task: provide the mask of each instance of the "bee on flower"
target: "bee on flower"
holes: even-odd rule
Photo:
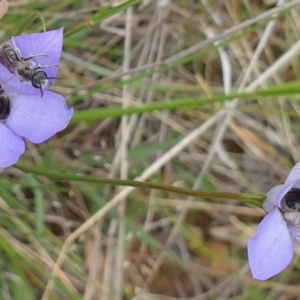
[[[248,256],[250,269],[254,279],[262,280],[266,280],[278,274],[289,266],[292,260],[294,252],[294,247],[293,242],[300,244],[300,163],[297,163],[292,169],[284,183],[274,187],[267,193],[266,198],[263,204],[263,208],[267,214],[258,226],[256,235],[248,241]]]
[[[16,163],[25,150],[24,138],[34,143],[38,144],[43,142],[65,128],[69,122],[73,114],[73,109],[67,107],[65,98],[54,92],[47,90],[52,83],[52,81],[57,75],[63,40],[63,29],[59,29],[41,33],[29,34],[15,37],[5,43],[7,49],[13,50],[12,55],[16,54],[16,60],[22,63],[27,62],[34,74],[38,73],[39,77],[37,79],[42,81],[25,80],[18,76],[18,70],[14,70],[13,66],[9,67],[8,63],[0,52],[0,83],[1,87],[0,104],[0,111],[2,111],[2,117],[0,117],[0,168],[6,168]],[[43,96],[41,99],[41,91]]]

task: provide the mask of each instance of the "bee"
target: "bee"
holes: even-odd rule
[[[300,212],[300,189],[296,188],[292,188],[286,195],[284,199],[285,203],[288,208],[293,210],[294,211]]]
[[[9,97],[5,96],[4,91],[4,90],[0,84],[0,120],[4,120],[7,119],[10,113],[10,101]]]
[[[18,70],[18,77],[19,77],[21,81],[30,81],[33,87],[40,89],[41,93],[41,97],[43,97],[43,89],[47,84],[49,79],[58,79],[55,77],[48,77],[46,73],[42,69],[47,68],[45,67],[37,67],[35,68],[31,68],[23,69]]]
[[[300,227],[300,189],[296,188],[292,188],[285,196],[282,202],[282,206],[281,211],[285,220],[289,222],[293,225],[297,227]]]
[[[42,70],[48,68],[57,67],[57,65],[53,66],[38,66],[31,60],[36,57],[46,56],[42,54],[32,55],[27,57],[23,57],[20,51],[16,46],[13,37],[12,42],[14,46],[9,45],[11,44],[5,43],[0,46],[0,63],[8,69],[11,73],[16,75],[20,80],[20,81],[31,82],[32,86],[40,89],[42,98],[43,94],[43,89],[47,84],[49,79],[56,79],[56,77],[48,77],[46,73]]]
[[[30,61],[31,59],[35,57],[41,56],[43,55],[35,55],[24,58],[21,55],[18,48],[13,48],[10,44],[6,43],[0,46],[0,58],[1,64],[3,64],[11,73],[15,74],[17,69],[22,68],[30,68],[34,67],[34,63]]]

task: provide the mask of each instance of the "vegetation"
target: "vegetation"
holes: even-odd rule
[[[299,253],[289,268],[269,281],[261,282],[253,280],[248,269],[246,247],[248,239],[255,234],[256,226],[264,215],[261,205],[265,192],[285,178],[291,168],[300,158],[299,102],[300,86],[299,76],[300,24],[298,20],[300,1],[292,1],[276,8],[276,1],[182,1],[52,0],[48,1],[11,1],[9,11],[1,21],[1,43],[15,35],[64,27],[64,44],[58,81],[50,88],[65,97],[75,112],[71,122],[66,129],[39,146],[26,142],[27,150],[16,165],[1,171],[0,198],[0,299],[54,299],[140,300],[219,299],[299,299]]]

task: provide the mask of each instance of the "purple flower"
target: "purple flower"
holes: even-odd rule
[[[42,69],[50,78],[56,77],[62,49],[63,37],[63,29],[49,31],[42,33],[38,33],[19,36],[14,37],[14,44],[11,38],[7,43],[11,45],[14,49],[15,45],[20,51],[24,58],[34,55],[41,55],[30,59],[38,66],[47,67]],[[4,87],[6,92],[14,92],[14,93],[30,95],[36,94],[40,94],[39,89],[33,87],[31,82],[21,82],[19,78],[10,72],[7,68],[0,64],[0,84]],[[51,84],[51,80],[49,80],[49,85]]]
[[[274,187],[267,193],[267,197],[263,204],[263,208],[267,214],[258,226],[256,235],[249,240],[248,245],[248,256],[250,269],[254,279],[262,280],[266,280],[284,270],[290,263],[293,257],[293,240],[300,242],[300,163],[297,163],[290,172],[284,184],[281,184]]]
[[[0,84],[5,92],[5,96],[9,97],[11,107],[9,116],[4,120],[0,120],[0,168],[5,168],[17,162],[20,156],[25,150],[24,138],[38,145],[66,127],[71,118],[73,113],[73,109],[69,109],[66,104],[65,98],[58,94],[50,91],[44,90],[42,97],[39,89],[33,87],[30,82],[21,82],[19,78],[10,72],[2,65],[0,65]],[[26,57],[41,54],[46,56],[35,57],[31,60],[38,66],[56,66],[51,68],[41,69],[46,73],[48,77],[55,77],[57,73],[62,48],[63,34],[63,29],[59,29],[42,33],[32,34],[14,37],[15,43],[21,53],[22,57]],[[8,43],[13,46],[11,39]],[[46,89],[51,83],[50,81]]]

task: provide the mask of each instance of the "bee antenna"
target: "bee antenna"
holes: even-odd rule
[[[41,99],[43,96],[43,90],[41,85],[40,87],[41,95]]]

